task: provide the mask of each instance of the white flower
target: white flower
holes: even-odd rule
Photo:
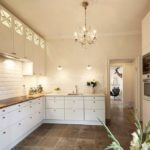
[[[139,148],[140,146],[139,142],[139,138],[136,132],[134,132],[133,134],[132,132],[133,140],[131,142],[131,146]]]
[[[144,142],[142,145],[142,150],[149,150],[150,147],[150,143],[148,143]]]

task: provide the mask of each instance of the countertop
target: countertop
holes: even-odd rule
[[[11,98],[6,99],[2,100],[0,100],[0,109],[10,106],[24,102],[31,100],[33,100],[39,97],[43,96],[45,95],[43,95],[39,94],[41,95],[27,96],[23,96]]]
[[[31,96],[23,96],[11,98],[2,100],[0,100],[0,109],[10,106],[21,103],[26,101],[33,100],[39,97],[46,96],[65,96],[63,97],[70,96],[70,97],[73,96],[81,97],[88,96],[96,96],[94,97],[99,96],[104,96],[106,95],[102,93],[96,94],[83,94],[73,95],[69,95],[66,93],[49,93],[45,94],[38,94]]]

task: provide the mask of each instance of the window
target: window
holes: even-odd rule
[[[40,42],[40,46],[43,50],[45,47],[45,42],[41,37]]]
[[[29,39],[27,40],[32,41],[32,37],[33,35],[32,31],[28,28],[26,28],[25,31],[26,35],[26,39]]]
[[[13,27],[12,26],[12,18],[10,14],[3,9],[2,8],[0,12],[1,16],[1,20],[2,24],[9,28]]]
[[[34,34],[34,43],[35,45],[39,45],[39,36],[36,34]]]
[[[21,35],[23,35],[23,25],[20,21],[16,20],[14,22],[14,28],[16,32],[17,33]]]

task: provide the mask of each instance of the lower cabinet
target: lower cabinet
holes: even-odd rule
[[[45,108],[45,104],[44,99],[42,96],[41,98],[39,98],[26,102],[12,106],[8,107],[2,110],[6,110],[1,112],[4,112],[0,114],[0,150],[9,150],[21,140],[19,139],[21,139],[32,131],[36,126],[42,122],[45,117],[45,113],[44,112]],[[11,107],[11,109],[9,108]]]
[[[76,121],[82,120],[83,122],[84,118],[84,114],[83,109],[65,109],[65,120],[69,120]]]
[[[67,96],[63,97],[55,96],[47,96],[46,99],[46,122],[56,123],[66,123],[93,124],[101,124],[98,122],[98,118],[99,119],[105,123],[105,97],[103,96]]]

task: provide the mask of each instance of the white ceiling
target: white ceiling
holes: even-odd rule
[[[27,24],[34,29],[44,37],[48,40],[52,38],[67,38],[72,37],[74,31],[78,30],[79,27],[83,25],[84,21],[83,16],[84,18],[84,11],[81,5],[82,0],[0,0],[1,3],[20,18]],[[104,34],[122,34],[135,33],[139,33],[141,28],[141,21],[143,17],[150,8],[150,0],[88,0],[90,4],[88,8],[87,13],[88,25],[97,30],[99,36]]]

